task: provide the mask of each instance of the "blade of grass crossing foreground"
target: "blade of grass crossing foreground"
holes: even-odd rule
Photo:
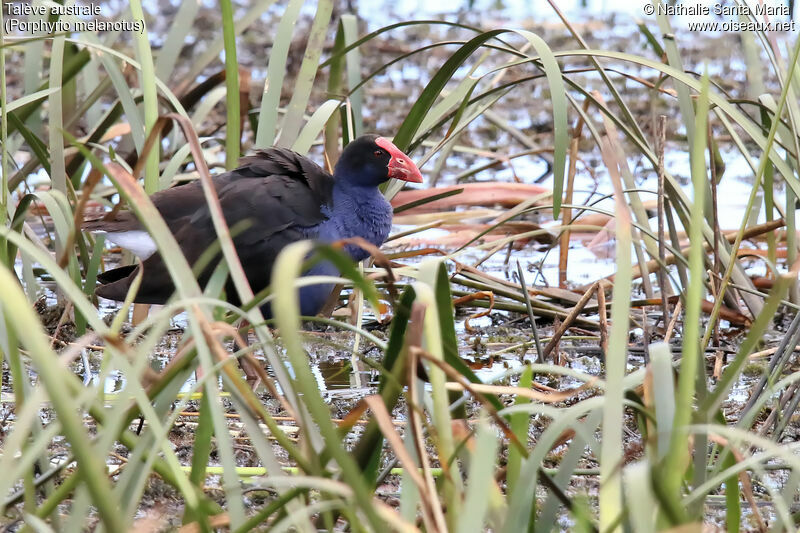
[[[575,435],[569,444],[569,449],[560,459],[558,470],[553,477],[552,481],[566,494],[569,490],[570,484],[574,479],[574,472],[584,458],[587,448],[596,454],[598,446],[594,435],[597,430],[602,413],[595,411],[574,426]],[[541,508],[538,520],[541,524],[556,523],[562,507],[562,503],[551,490]],[[588,516],[592,516],[585,509],[574,507],[571,514],[576,523],[583,521]]]
[[[657,17],[658,24],[664,38],[664,47],[667,58],[667,63],[674,68],[682,72],[684,71],[680,54],[669,19],[663,10],[659,9]],[[689,145],[693,145],[694,138],[696,130],[694,117],[695,115],[691,96],[687,87],[681,84],[675,84],[675,89],[678,95],[678,102]],[[662,4],[661,0],[658,0],[660,9]]]
[[[409,473],[404,471],[400,481],[400,502],[399,511],[402,518],[410,523],[416,521],[418,516],[418,511],[421,501],[421,495],[418,486],[412,481]],[[417,467],[419,468],[419,459],[420,455],[416,447],[415,439],[412,431],[406,431],[403,435],[404,446],[414,460]],[[421,404],[422,398],[418,397],[413,399]]]
[[[146,221],[148,228],[165,260],[166,265],[175,283],[178,294],[183,297],[201,294],[185,258],[174,243],[174,238],[168,230],[164,222],[147,197],[136,184],[116,180],[93,154],[78,144],[77,148],[89,159],[96,168],[101,169],[115,184],[136,212],[140,220]],[[240,482],[235,470],[235,461],[230,443],[230,437],[224,415],[221,411],[218,390],[212,386],[208,391],[210,395],[209,400],[214,407],[212,415],[220,452],[220,459],[225,467],[224,478],[231,524],[236,527],[245,521]],[[188,314],[189,327],[198,341],[196,345],[201,364],[206,369],[213,369],[212,357],[207,345],[203,340],[203,332],[196,315],[193,311]],[[166,242],[172,242],[172,246],[165,246]]]
[[[155,73],[158,78],[165,81],[168,81],[174,70],[176,63],[184,44],[186,37],[192,29],[192,26],[200,5],[199,1],[186,1],[180,3],[180,6],[173,20],[163,45],[159,52],[155,62]]]
[[[382,365],[384,369],[381,375],[378,391],[388,412],[392,411],[400,397],[405,369],[405,359],[407,355],[407,330],[410,316],[411,308],[416,296],[411,286],[407,286],[396,303],[389,335],[389,340],[384,351]],[[371,419],[365,428],[358,442],[353,449],[352,454],[359,466],[368,478],[369,485],[374,485],[377,474],[382,447],[383,435],[375,419]],[[407,446],[414,446],[414,441],[410,432],[405,432],[404,439]],[[401,509],[405,505],[406,499],[401,497]],[[411,490],[416,491],[416,486],[411,482]],[[411,453],[412,457],[417,457],[416,453]],[[413,452],[413,448],[408,451]]]
[[[656,533],[656,517],[657,501],[652,490],[651,469],[649,463],[646,459],[626,467],[624,472],[625,488],[629,510],[629,523],[633,531],[640,533]]]
[[[468,479],[463,510],[458,520],[458,533],[476,533],[483,531],[490,500],[487,494],[487,487],[494,483],[494,474],[499,442],[498,436],[489,424],[484,413],[478,421],[475,439],[475,448],[471,455]]]
[[[209,207],[214,227],[217,233],[223,254],[230,268],[230,275],[241,300],[246,301],[252,300],[253,294],[245,276],[233,246],[229,230],[222,214],[220,205],[212,184],[199,142],[188,118],[171,112],[161,119],[154,128],[153,135],[158,135],[167,120],[176,120],[192,148],[192,153],[195,165],[200,172],[204,195]],[[213,407],[212,417],[219,448],[221,461],[225,469],[224,476],[229,513],[233,527],[239,527],[246,521],[242,498],[242,488],[236,470],[236,463],[231,445],[225,446],[230,438],[225,417],[221,410],[218,392],[214,386],[208,389]],[[190,324],[196,335],[206,336],[208,325],[201,310],[189,314]],[[197,342],[198,352],[203,368],[210,369],[214,366],[209,346],[204,342]],[[276,355],[271,352],[271,339],[262,337],[257,328],[257,334],[263,343],[265,355],[271,359],[277,359]],[[247,315],[251,323],[258,324],[264,321],[258,308],[252,308]],[[143,202],[148,208],[152,208],[152,204],[145,198]],[[243,386],[239,376],[233,384]],[[153,143],[152,134],[146,142]],[[183,266],[187,261],[181,257]],[[288,393],[289,389],[284,386],[284,391]],[[280,380],[283,379],[275,368]]]
[[[473,383],[482,383],[482,381],[461,358],[459,354],[458,343],[454,317],[453,301],[450,286],[449,275],[443,260],[439,260],[439,265],[434,281],[441,342],[445,362],[456,370],[468,380]],[[494,395],[490,395],[486,398],[498,410],[503,409],[503,405]]]
[[[607,384],[604,397],[602,427],[603,433],[600,454],[599,531],[618,530],[622,511],[622,481],[621,476],[624,446],[622,441],[624,388],[623,383],[628,358],[627,345],[631,291],[632,270],[631,257],[632,235],[630,214],[625,203],[619,173],[619,166],[613,146],[606,136],[601,141],[601,150],[605,164],[611,174],[615,190],[617,241],[616,249],[617,273],[613,287],[611,309],[612,324],[608,341],[608,353],[605,359]]]
[[[206,467],[211,451],[211,441],[213,434],[213,422],[211,416],[211,407],[209,403],[208,394],[204,394],[200,402],[200,414],[197,427],[195,431],[195,438],[193,446],[192,467],[189,478],[191,483],[201,488],[205,481]],[[192,521],[198,521],[202,518],[197,516],[187,508],[184,515],[183,522],[185,524]]]
[[[281,18],[275,37],[268,64],[267,72],[259,115],[258,127],[255,144],[255,148],[266,148],[272,146],[275,140],[278,116],[278,111],[285,74],[289,48],[292,40],[292,34],[304,0],[290,0]]]
[[[134,35],[138,59],[141,66],[141,86],[143,94],[145,137],[149,136],[150,132],[154,126],[159,114],[155,70],[146,26],[143,31]],[[147,156],[144,181],[145,191],[149,194],[157,193],[159,182],[159,150],[156,146]],[[130,7],[133,19],[144,22],[144,15],[141,0],[131,0]]]
[[[332,458],[338,463],[343,480],[350,486],[357,504],[375,530],[383,529],[384,525],[372,502],[372,494],[353,458],[343,447],[338,429],[332,422],[330,409],[321,397],[316,380],[308,363],[308,357],[303,347],[301,338],[298,332],[301,326],[298,294],[295,285],[305,258],[311,250],[311,242],[301,241],[286,247],[278,256],[272,276],[271,284],[275,293],[274,305],[283,311],[275,317],[295,377],[293,381],[306,407],[313,418],[326,445],[326,449]],[[306,420],[297,422],[308,425],[312,422]]]
[[[5,58],[6,54],[5,39],[5,32],[0,30],[0,113],[4,120],[0,120],[0,154],[0,225],[5,227],[9,218],[8,201],[8,181],[9,157],[7,140],[8,138],[8,121],[4,119],[7,117],[7,93],[5,67]],[[7,249],[5,239],[0,239],[0,264],[13,265],[15,257],[6,257]],[[4,13],[0,9],[0,27],[5,28]]]
[[[679,496],[682,479],[688,465],[689,453],[686,444],[688,437],[688,426],[691,421],[693,412],[693,399],[699,388],[705,388],[704,367],[701,356],[699,328],[687,327],[684,330],[683,345],[683,355],[681,363],[673,425],[669,451],[664,461],[662,470],[665,493],[671,498]],[[705,166],[705,155],[706,135],[696,135],[692,148],[695,155],[692,159],[692,176],[694,195],[694,200],[691,206],[689,233],[690,246],[689,259],[690,280],[685,299],[685,324],[699,324],[704,284],[704,252],[702,240],[702,228],[704,217],[704,201],[707,176]],[[696,131],[706,132],[709,104],[709,84],[708,75],[703,75],[695,122]],[[677,506],[674,510],[677,516],[684,515],[685,510]],[[705,452],[701,454],[705,459]]]
[[[669,345],[663,342],[650,345],[651,366],[653,377],[653,407],[655,411],[656,437],[650,436],[650,442],[655,444],[654,464],[662,460],[666,455],[669,448],[670,436],[671,436],[675,412],[675,390],[672,366],[672,353]]]
[[[741,512],[741,494],[738,476],[732,474],[725,482],[726,510],[726,521],[727,531],[740,531],[741,521],[742,517]],[[735,466],[736,462],[733,453],[727,453],[722,460],[722,467],[725,469]]]
[[[57,356],[50,348],[44,337],[38,318],[28,305],[24,294],[11,271],[4,266],[0,266],[0,286],[5,287],[0,296],[0,302],[3,306],[8,320],[17,331],[26,332],[23,342],[28,350],[28,354],[46,390],[62,426],[65,436],[78,463],[78,472],[91,495],[101,520],[108,531],[123,531],[127,529],[119,513],[120,502],[115,502],[111,495],[111,486],[108,480],[104,457],[96,454],[79,414],[79,410],[63,381],[62,368]]]
[[[333,8],[333,2],[329,0],[319,0],[317,4],[317,10],[307,39],[307,43],[301,67],[296,79],[281,130],[279,142],[280,146],[289,147],[295,142],[302,126],[304,113],[307,107],[319,65],[319,61],[325,41],[328,28]]]
[[[338,100],[328,100],[319,107],[310,118],[291,146],[292,150],[302,154],[308,153],[314,142],[327,123],[334,117],[339,115],[335,112],[339,109],[340,103]]]
[[[343,26],[340,20],[334,39],[332,53],[332,58],[327,61],[329,66],[327,92],[328,96],[334,98],[344,94],[343,83],[342,78],[345,66],[344,59],[341,55],[341,51],[346,47],[345,38]],[[335,113],[325,125],[324,140],[324,152],[331,167],[335,166],[339,153],[340,121],[341,113],[337,114]]]
[[[506,476],[507,482],[507,490],[509,494],[513,494],[516,486],[522,461],[522,452],[515,446],[509,445],[508,449],[507,472]],[[509,416],[511,430],[523,446],[527,446],[530,428],[530,417],[529,413],[519,412]],[[527,389],[531,387],[532,383],[533,373],[531,367],[527,365],[521,374],[518,387]],[[519,395],[515,400],[514,405],[522,405],[532,402],[529,398]]]
[[[220,0],[221,11],[223,26],[223,34],[225,55],[226,89],[226,107],[227,111],[226,124],[226,156],[225,165],[227,170],[232,170],[237,164],[240,153],[240,141],[241,135],[239,81],[235,33],[233,18],[233,9],[231,0]]]
[[[64,49],[64,36],[53,38],[50,67],[50,88],[54,90],[48,97],[49,146],[51,161],[51,170],[50,175],[53,188],[65,195],[67,194],[66,177],[64,158],[64,141],[61,132],[63,125],[63,115],[61,85]],[[56,245],[57,256],[63,253],[63,247]]]
[[[461,488],[461,478],[457,461],[449,462],[454,458],[455,448],[454,437],[452,431],[448,392],[446,388],[446,377],[444,371],[437,366],[431,364],[428,368],[432,392],[433,420],[437,435],[436,446],[440,462],[445,470],[443,490],[448,512],[447,517],[448,525],[452,528],[457,522],[461,507],[459,495]],[[419,281],[413,284],[419,301],[426,306],[424,322],[423,346],[432,357],[440,361],[445,361],[444,338],[440,321],[436,295],[438,273],[444,266],[442,259],[433,259],[422,263],[419,269]]]
[[[35,92],[29,93],[14,100],[6,105],[6,112],[10,113],[18,110],[29,104],[50,96],[61,91],[60,85],[52,84],[49,88],[43,89]]]
[[[363,132],[363,92],[361,88],[353,90],[361,81],[361,55],[358,47],[347,52],[345,57],[346,61],[346,65],[347,85],[350,91],[348,98],[352,109],[354,133],[356,137],[360,136]],[[358,18],[352,14],[343,14],[340,20],[341,26],[343,33],[345,46],[349,46],[358,39]]]
[[[46,71],[44,69],[45,59],[44,46],[45,40],[37,40],[25,44],[24,81],[24,88],[23,93],[26,95],[35,93],[42,82],[43,75]],[[40,135],[44,135],[43,118],[40,113],[35,113],[30,116],[26,122],[28,127]],[[0,40],[0,46],[2,46],[2,40]],[[1,98],[5,101],[5,95]],[[8,115],[2,113],[4,117]]]

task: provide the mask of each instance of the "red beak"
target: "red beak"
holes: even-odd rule
[[[388,164],[388,177],[414,183],[421,183],[423,179],[420,171],[414,162],[391,142],[383,137],[378,137],[375,142],[380,147],[389,152],[391,158]]]

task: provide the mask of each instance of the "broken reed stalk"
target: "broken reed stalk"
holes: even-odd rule
[[[645,365],[649,364],[650,360],[650,353],[649,349],[650,343],[650,333],[648,325],[647,307],[642,305],[641,310],[642,317],[643,345],[644,350],[643,353],[643,359]]]
[[[719,254],[719,250],[720,230],[718,216],[717,181],[717,166],[715,161],[713,140],[711,124],[709,119],[707,127],[708,140],[707,145],[707,150],[708,148],[711,177],[712,222],[714,239],[713,246],[713,263],[712,272],[709,277],[709,283],[715,299],[718,297],[721,281],[719,276],[721,265]],[[715,348],[720,346],[719,315],[713,323],[713,341]]]
[[[600,280],[597,291],[597,296],[600,331],[600,344],[602,353],[604,357],[607,355],[608,347],[608,326],[606,302],[605,292],[607,287],[610,285],[606,280]]]
[[[724,356],[723,352],[719,348],[719,314],[714,323],[715,345],[717,349],[715,352],[715,360],[712,375],[713,378],[717,380],[721,378],[722,367]],[[712,270],[708,268],[707,273],[709,277],[709,282],[710,292],[713,299],[716,300],[718,296],[717,291],[717,281]]]
[[[528,291],[520,262],[517,259],[517,269],[521,287],[525,300],[527,310],[530,321],[535,343],[537,355],[537,363],[542,364],[544,363],[543,354],[541,343],[531,301],[530,293]]]
[[[562,220],[565,221],[565,226],[571,219],[571,208],[569,207],[572,203],[577,160],[580,131],[578,129],[570,144],[569,161],[569,168],[567,178],[567,185],[564,198],[562,210]],[[570,232],[568,228],[561,233],[559,241],[559,288],[566,288],[567,284],[567,269],[570,240]]]
[[[667,197],[663,214],[667,225],[667,230],[674,249],[680,249],[680,240],[678,236],[675,220],[671,206],[671,203]],[[687,262],[676,261],[675,264],[676,264],[681,287],[688,287],[688,281]]]
[[[670,339],[678,318],[680,315],[682,308],[682,303],[680,299],[678,299],[673,311],[673,315],[667,328],[665,333],[664,340],[665,343],[669,343]]]
[[[665,270],[666,266],[666,251],[664,227],[665,191],[664,192],[665,172],[664,158],[666,137],[666,115],[660,115],[657,126],[658,175],[657,207],[658,241],[658,247],[659,259],[662,267],[657,269],[659,285],[661,294],[662,320],[665,329],[669,323],[668,296],[668,282]]]
[[[464,326],[466,331],[473,334],[476,330],[470,324],[470,320],[489,315],[494,308],[494,293],[489,290],[482,290],[477,292],[462,296],[453,300],[453,307],[461,306],[479,299],[487,299],[489,303],[485,311],[483,311],[472,314],[464,320]]]
[[[578,153],[579,143],[585,123],[584,116],[588,111],[591,104],[591,100],[587,98],[583,104],[583,114],[579,114],[578,120],[574,129],[569,151],[569,164],[566,189],[562,211],[562,219],[567,229],[561,234],[559,248],[559,288],[566,288],[567,274],[568,254],[570,238],[569,224],[571,221],[571,205],[573,200],[574,182],[578,157]]]
[[[551,339],[545,347],[542,353],[543,360],[548,357],[558,343],[560,339],[571,326],[593,295],[597,292],[601,282],[599,281],[592,284],[575,305],[563,321],[556,329]]]

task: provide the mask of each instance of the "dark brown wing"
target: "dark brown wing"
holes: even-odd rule
[[[326,219],[322,207],[331,203],[333,178],[312,161],[289,150],[273,148],[242,159],[240,168],[213,178],[228,228],[246,227],[234,235],[234,243],[246,274],[254,291],[259,291],[268,285],[275,258],[282,248],[290,243],[313,235],[313,228]],[[192,266],[217,239],[210,213],[199,182],[189,184],[162,191],[152,196],[153,202],[166,221],[188,261]],[[144,276],[135,301],[141,303],[164,303],[175,290],[161,256],[157,252],[143,262]],[[109,299],[122,300],[136,275],[138,268],[127,266],[104,273],[98,278],[103,284],[96,291],[98,295]],[[88,222],[83,228],[111,232],[143,229],[132,213],[121,213],[113,219]],[[206,284],[220,257],[218,253],[199,277],[202,287]],[[234,294],[230,285],[227,292],[230,297]]]

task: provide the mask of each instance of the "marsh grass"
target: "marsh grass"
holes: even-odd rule
[[[287,77],[303,1],[289,0],[280,15],[255,112],[247,96],[251,73],[236,61],[243,33],[273,2],[256,2],[238,18],[231,0],[220,1],[221,28],[204,51],[180,64],[180,49],[194,30],[199,6],[184,1],[159,51],[151,47],[148,33],[132,36],[134,53],[119,35],[1,36],[0,66],[2,185],[0,201],[0,348],[4,362],[0,505],[2,520],[16,530],[140,529],[182,523],[191,531],[271,529],[277,530],[524,531],[548,529],[657,531],[714,521],[713,507],[724,494],[726,528],[795,530],[800,468],[796,444],[783,437],[800,398],[800,374],[788,365],[800,334],[800,323],[794,319],[743,410],[725,407],[751,356],[784,314],[797,315],[795,199],[800,194],[797,60],[800,46],[759,33],[743,35],[750,78],[774,80],[777,90],[733,99],[710,77],[685,71],[680,46],[666,17],[638,28],[650,49],[637,54],[590,48],[579,29],[550,2],[571,37],[569,46],[555,50],[535,32],[519,29],[484,29],[438,21],[406,21],[363,34],[356,13],[334,17],[334,2],[321,0],[302,44],[300,65]],[[321,144],[326,162],[334,163],[341,145],[365,131],[366,91],[384,71],[433,50],[445,58],[403,114],[394,142],[438,175],[448,154],[479,152],[491,161],[461,174],[464,179],[493,165],[540,154],[539,142],[496,112],[507,98],[537,87],[545,101],[530,99],[519,113],[548,113],[553,190],[504,212],[459,248],[418,260],[399,253],[356,269],[337,248],[296,242],[278,257],[271,290],[255,296],[245,278],[212,185],[209,161],[233,168],[244,147],[285,146],[306,153]],[[124,328],[135,289],[110,323],[101,319],[91,292],[107,255],[102,241],[76,228],[92,204],[107,208],[120,200],[137,213],[156,242],[177,287],[172,301],[137,325]],[[617,268],[613,283],[602,280],[575,291],[527,283],[518,263],[519,282],[494,276],[468,263],[467,252],[483,251],[481,263],[520,239],[594,229],[579,218],[590,211],[613,218]],[[353,323],[316,319],[359,338],[351,352],[380,376],[378,382],[336,422],[309,364],[309,338],[301,333],[297,286],[334,282],[350,289]],[[148,196],[190,170],[202,181],[225,261],[204,292]],[[457,304],[529,320],[528,339],[496,352],[535,350],[536,357],[485,384],[461,357],[464,345],[453,312]],[[658,161],[664,150],[638,119],[622,83],[639,85],[655,109],[676,109],[691,161],[692,197]],[[724,170],[715,159],[723,135],[752,169],[752,189],[738,230],[725,236],[705,199],[725,184]],[[598,153],[613,187],[614,209],[573,203],[571,182],[580,152]],[[369,49],[396,30],[444,27],[461,37],[408,48],[366,75]],[[708,374],[706,356],[718,318],[737,314],[750,323],[745,336],[714,380]],[[74,315],[76,336],[65,344],[49,336],[31,305],[51,279],[65,320]],[[653,229],[629,161],[635,156],[663,177],[664,229]],[[744,240],[766,231],[771,290],[756,289],[737,252]],[[599,375],[557,364],[559,342],[587,338],[604,356]],[[507,157],[461,141],[484,119],[526,147]],[[182,310],[186,321],[167,367],[155,373],[147,363]],[[488,233],[543,211],[555,225],[481,243]],[[340,265],[341,278],[300,277],[308,254]],[[254,357],[267,393],[253,393],[233,359]],[[90,354],[98,346],[103,357],[94,379],[82,384],[72,363]],[[642,304],[678,321],[679,341],[656,343],[674,329],[640,314]],[[9,60],[37,68],[26,71],[24,87],[8,87]],[[226,275],[231,275],[243,306],[235,307],[220,298]],[[388,310],[392,316],[385,337],[374,333],[366,322]],[[173,506],[152,507],[156,480],[173,496]],[[222,131],[205,127],[218,102],[226,113]],[[194,426],[178,447],[173,440],[189,409]],[[231,348],[230,340],[246,334],[245,319],[255,334],[248,348]],[[258,308],[266,300],[283,310],[267,325]],[[106,378],[122,375],[124,386],[112,396],[104,394]],[[763,207],[769,226],[753,228],[750,215]],[[634,349],[649,353],[648,364],[631,368]],[[381,495],[389,480],[399,487],[399,502]],[[772,193],[775,182],[784,183],[786,203],[780,206]],[[145,18],[138,0],[121,17]],[[358,343],[378,349],[380,357],[361,357]],[[403,231],[405,236],[442,225],[436,221]],[[49,222],[38,235],[32,226],[44,211]],[[689,233],[688,249],[678,238],[678,222]],[[586,88],[586,76],[595,75],[602,90]],[[391,198],[402,184],[390,183],[384,193]],[[619,74],[630,66],[645,74]],[[630,341],[636,327],[646,336]]]

